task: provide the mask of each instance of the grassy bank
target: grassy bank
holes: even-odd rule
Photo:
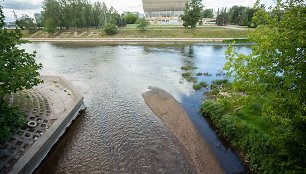
[[[242,152],[245,161],[255,173],[306,173],[305,163],[306,165],[306,147],[305,149],[306,139],[305,132],[300,128],[294,125],[287,125],[274,122],[268,117],[262,116],[262,106],[270,101],[264,96],[251,96],[241,93],[232,91],[227,81],[215,81],[212,86],[212,90],[208,94],[208,99],[202,104],[201,109],[203,116],[208,117],[219,130],[218,132],[223,136],[237,149]]]
[[[118,33],[114,35],[108,35],[101,29],[72,30],[59,30],[53,34],[49,34],[43,30],[41,30],[33,34],[27,31],[23,31],[23,37],[34,38],[44,38],[48,37],[51,38],[245,38],[253,29],[243,29],[245,30],[238,29],[228,28],[213,26],[199,27],[195,29],[191,29],[178,26],[149,26],[146,31],[143,32],[136,29],[136,26],[131,26],[118,29]]]

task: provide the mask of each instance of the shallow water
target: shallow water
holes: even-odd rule
[[[187,65],[194,65],[199,68],[194,72],[207,72],[214,75],[210,77],[200,77],[199,79],[210,83],[212,79],[223,78],[215,76],[225,63],[225,55],[226,45],[204,44],[174,45],[170,44],[160,45],[120,45],[108,46],[96,44],[55,44],[41,42],[22,46],[28,51],[37,50],[37,61],[44,65],[41,75],[62,75],[72,82],[83,94],[85,98],[85,104],[88,108],[85,113],[81,114],[57,144],[37,171],[43,173],[172,173],[193,173],[194,169],[186,152],[172,133],[168,130],[160,119],[151,112],[144,102],[141,94],[150,86],[160,87],[174,96],[184,107],[197,128],[209,144],[214,153],[227,173],[246,172],[243,165],[231,148],[222,143],[208,123],[199,113],[199,105],[204,98],[203,91],[193,91],[192,84],[182,79],[182,72],[181,67]],[[238,51],[247,54],[250,50],[248,46],[237,46]]]

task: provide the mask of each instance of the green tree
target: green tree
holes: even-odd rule
[[[205,9],[203,12],[203,18],[213,18],[214,17],[213,13],[213,9]]]
[[[184,13],[185,14],[181,15],[181,18],[183,22],[183,26],[188,27],[195,28],[200,19],[202,19],[203,11],[204,5],[203,7],[202,0],[191,0],[187,2],[186,2],[185,6]]]
[[[23,119],[20,114],[15,108],[11,108],[4,100],[5,96],[16,92],[20,90],[29,89],[38,84],[42,81],[38,78],[39,74],[38,70],[42,68],[42,65],[35,62],[35,53],[26,53],[24,49],[20,49],[18,45],[27,43],[21,39],[22,35],[19,29],[17,29],[14,31],[8,31],[5,29],[3,29],[4,23],[4,17],[1,5],[0,7],[0,53],[1,51],[0,58],[0,141],[2,142],[14,131],[16,126],[20,126],[23,122]]]
[[[229,18],[230,18],[228,13],[226,9],[227,8],[223,8],[220,10],[218,9],[217,17],[216,20],[216,24],[219,26],[224,26],[228,24],[229,22]]]
[[[44,27],[45,25],[45,30],[49,33],[54,33],[56,29],[55,23],[53,19],[52,18],[48,18],[45,20]]]
[[[30,32],[28,33],[33,33],[37,30],[37,26],[33,21],[34,19],[29,17],[28,15],[23,15],[21,18],[21,19],[16,20],[16,25],[22,29],[26,29]]]
[[[147,26],[149,25],[148,21],[144,18],[140,18],[136,21],[137,24],[137,28],[142,31],[145,31]]]
[[[229,13],[229,19],[231,24],[237,25],[241,25],[242,21],[243,14],[246,8],[247,7],[239,6],[234,6],[230,8]]]
[[[284,124],[292,124],[305,130],[306,118],[305,114],[306,108],[305,97],[306,99],[306,63],[305,59],[306,45],[306,7],[305,2],[298,0],[293,0],[279,3],[277,7],[273,10],[274,15],[265,11],[263,8],[257,7],[258,10],[253,19],[258,25],[257,29],[250,35],[250,40],[256,43],[252,48],[252,53],[248,55],[239,54],[230,48],[227,53],[227,57],[228,61],[224,68],[230,75],[234,77],[234,87],[244,91],[249,95],[261,95],[269,98],[269,102],[264,107],[264,115],[270,118],[274,121]],[[284,9],[282,18],[280,20],[278,14],[280,9]]]
[[[43,13],[44,24],[47,21],[52,24],[55,28],[68,29],[89,28],[93,27],[97,28],[100,27],[104,27],[108,23],[112,23],[119,26],[125,26],[125,21],[119,13],[112,7],[108,9],[105,3],[97,2],[91,3],[87,0],[43,0]]]
[[[117,26],[114,24],[109,23],[109,24],[106,25],[104,29],[105,33],[108,35],[113,35],[117,33]]]
[[[242,21],[240,25],[245,26],[251,27],[254,28],[256,27],[256,25],[253,21],[253,17],[255,14],[257,10],[254,8],[246,8],[242,14]]]
[[[128,12],[124,17],[125,21],[126,19],[127,24],[135,24],[136,20],[137,22],[138,17],[139,16],[131,12]]]

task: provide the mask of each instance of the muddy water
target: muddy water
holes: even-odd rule
[[[181,67],[187,65],[194,65],[200,68],[194,72],[208,72],[215,75],[225,63],[225,45],[202,44],[180,45],[121,45],[109,46],[94,44],[73,44],[32,43],[23,47],[28,51],[37,50],[38,54],[37,59],[44,67],[40,74],[47,75],[62,75],[72,82],[85,96],[85,105],[89,108],[74,123],[56,145],[36,173],[194,173],[194,169],[185,150],[174,136],[165,126],[161,120],[153,114],[144,102],[141,94],[149,86],[159,87],[171,93],[185,108],[197,128],[210,145],[212,150],[227,173],[244,172],[244,167],[233,150],[221,142],[207,122],[199,113],[199,106],[202,99],[204,90],[196,91],[192,90],[192,84],[181,78]],[[212,79],[221,78],[214,75],[210,77],[200,77],[199,80],[203,80],[209,83]],[[250,49],[246,46],[237,46],[239,52],[248,53]]]

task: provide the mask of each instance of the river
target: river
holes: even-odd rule
[[[196,127],[209,144],[216,157],[227,173],[247,172],[244,165],[230,147],[219,138],[206,120],[199,114],[200,102],[205,98],[204,89],[195,92],[192,88],[192,83],[188,82],[182,78],[181,66],[192,65],[199,67],[193,72],[208,72],[214,76],[202,76],[197,79],[210,83],[213,79],[223,78],[216,75],[225,63],[225,55],[226,45],[209,43],[197,44],[185,44],[139,45],[135,44],[125,45],[103,45],[95,43],[59,43],[38,42],[21,46],[29,52],[37,50],[37,62],[44,64],[40,75],[60,75],[65,77],[73,83],[85,97],[85,103],[87,110],[78,117],[60,140],[54,147],[35,173],[195,173],[193,167],[185,150],[176,138],[156,115],[155,116],[145,103],[141,94],[150,86],[155,86],[164,89],[175,97],[185,109]],[[247,54],[251,51],[248,45],[235,46],[239,52]]]

